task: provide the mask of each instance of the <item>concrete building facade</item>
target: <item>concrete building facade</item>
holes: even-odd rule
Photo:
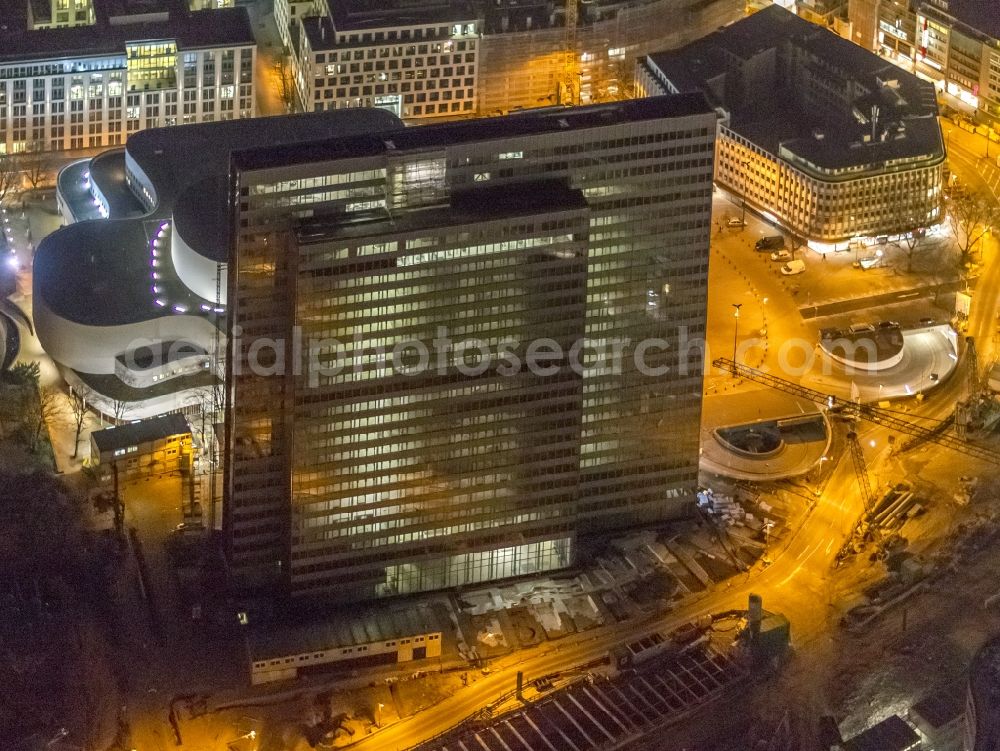
[[[994,638],[986,643],[976,654],[970,666],[965,716],[964,751],[996,751],[1000,746],[1000,639]]]
[[[245,8],[127,16],[76,27],[4,32],[0,37],[0,154],[39,150],[67,150],[122,145],[130,135],[144,129],[179,124],[252,117],[255,109],[254,72],[256,45]]]
[[[256,685],[276,681],[293,679],[301,675],[327,670],[332,666],[350,664],[359,668],[437,658],[442,655],[442,631],[433,612],[427,606],[419,606],[405,610],[389,611],[382,609],[377,612],[335,617],[318,622],[291,625],[269,624],[266,629],[251,630],[247,637],[251,684]]]
[[[302,110],[311,111],[365,107],[384,108],[405,119],[416,121],[445,116],[470,116],[476,113],[479,38],[481,23],[469,6],[461,5],[430,6],[426,9],[410,8],[405,12],[380,10],[364,0],[334,0],[327,15],[300,18],[298,47],[295,51],[295,83]]]
[[[966,0],[919,0],[912,2],[897,0],[851,0],[849,11],[855,30],[854,41],[935,84],[937,88],[958,98],[979,115],[983,121],[995,125],[1000,124],[1000,13],[992,4]]]
[[[700,95],[683,95],[402,130],[296,148],[234,154],[231,191],[238,199],[229,281],[230,328],[227,392],[226,544],[233,576],[247,588],[273,587],[296,596],[350,601],[457,586],[562,568],[582,557],[577,538],[664,521],[688,509],[697,480],[702,354],[683,343],[704,334],[714,117]],[[539,352],[540,342],[557,351],[540,373],[525,365]],[[639,357],[660,376],[644,376]]]
[[[154,418],[103,429],[91,433],[91,464],[103,480],[110,480],[116,470],[120,482],[158,474],[191,471],[193,457],[191,429],[182,415],[175,413]]]
[[[650,52],[679,46],[743,16],[742,0],[631,0],[597,4],[579,0],[472,0],[468,3],[428,2],[418,8],[401,2],[380,4],[380,8],[355,0],[275,0],[275,18],[285,46],[291,51],[299,102],[303,110],[355,106],[387,106],[406,120],[433,117],[464,118],[472,115],[487,116],[546,106],[614,101],[632,96],[633,60]],[[448,24],[437,29],[436,19]]]
[[[901,235],[942,222],[944,145],[938,121],[933,86],[775,5],[676,52],[652,55],[639,64],[639,90],[650,93],[702,90],[720,112],[715,181],[737,197],[821,250],[845,244],[852,238]]]

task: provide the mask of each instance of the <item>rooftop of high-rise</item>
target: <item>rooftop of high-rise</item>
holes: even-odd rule
[[[496,140],[570,130],[583,130],[619,123],[702,114],[712,111],[702,93],[692,92],[683,94],[652,97],[578,108],[568,107],[555,107],[530,110],[503,118],[482,118],[387,131],[366,135],[278,146],[256,147],[233,153],[233,164],[237,169],[248,170],[363,156],[372,156],[389,152],[441,148],[458,143]]]

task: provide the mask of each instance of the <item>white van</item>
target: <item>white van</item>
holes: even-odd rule
[[[794,275],[802,273],[805,271],[805,262],[799,259],[790,261],[782,266],[780,270],[783,275]]]

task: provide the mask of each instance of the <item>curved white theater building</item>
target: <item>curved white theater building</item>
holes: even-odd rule
[[[263,143],[289,144],[400,127],[397,117],[383,110],[356,110],[170,127],[143,131],[131,137],[126,147],[68,165],[58,174],[57,200],[66,225],[40,242],[34,261],[33,313],[39,340],[73,386],[87,390],[89,402],[105,414],[137,420],[204,402],[223,376],[230,211],[228,196],[230,153]]]

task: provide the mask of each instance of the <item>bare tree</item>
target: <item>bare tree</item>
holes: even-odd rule
[[[957,241],[960,252],[960,263],[963,267],[970,263],[977,246],[985,235],[989,233],[992,227],[1000,217],[996,204],[983,193],[977,192],[955,191],[952,195],[949,204],[949,223]]]
[[[88,401],[92,396],[91,390],[87,387],[82,385],[77,387],[71,387],[69,398],[69,404],[72,415],[75,434],[74,452],[72,458],[76,459],[78,456],[80,436],[86,417],[88,411],[87,406]]]
[[[925,236],[924,230],[916,230],[906,234],[903,239],[901,247],[905,254],[907,259],[907,273],[912,273],[913,260],[917,250]]]
[[[24,425],[29,447],[33,452],[37,449],[43,430],[45,426],[58,427],[65,418],[64,407],[61,394],[55,386],[43,386],[37,389],[37,401],[30,397],[24,415]]]
[[[279,97],[285,105],[286,111],[290,112],[294,110],[296,92],[293,72],[290,55],[283,54],[275,60],[273,67],[274,72],[278,85]]]
[[[111,401],[112,411],[112,416],[116,424],[120,424],[126,420],[127,416],[131,409],[131,403],[122,399],[114,399]]]
[[[14,198],[21,186],[21,173],[22,169],[18,155],[0,155],[0,205]]]
[[[20,157],[21,170],[32,190],[37,190],[42,184],[47,184],[56,165],[52,153],[46,150],[44,144],[34,141],[28,145],[27,151]]]

